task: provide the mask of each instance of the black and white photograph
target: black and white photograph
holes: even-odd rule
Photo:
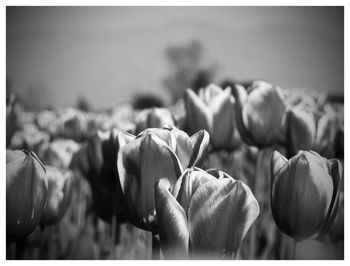
[[[345,58],[344,5],[330,6],[176,6],[133,6],[75,5],[73,0],[71,5],[14,5],[10,2],[3,6],[5,35],[6,121],[6,145],[6,190],[4,181],[6,220],[3,224],[6,260],[344,260],[344,205],[345,179],[344,146],[344,68]]]

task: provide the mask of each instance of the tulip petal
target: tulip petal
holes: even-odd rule
[[[271,171],[272,183],[274,182],[274,177],[277,176],[280,171],[284,171],[282,169],[286,168],[288,165],[288,160],[282,154],[277,151],[274,151],[272,157],[271,156],[270,167]]]
[[[234,95],[235,101],[235,105],[234,103],[235,108],[235,112],[236,124],[242,139],[245,143],[251,146],[254,145],[253,140],[253,138],[251,134],[246,128],[244,124],[242,113],[243,107],[244,106],[248,96],[246,91],[244,87],[238,84],[236,84],[233,89],[232,94]]]
[[[223,90],[218,86],[214,84],[210,84],[204,89],[202,89],[202,95],[198,94],[202,97],[199,97],[207,104],[205,105],[210,105],[210,104],[214,99],[215,98],[220,94],[221,94]]]
[[[227,147],[230,141],[233,134],[234,126],[234,109],[233,100],[231,94],[231,90],[229,86],[228,88],[223,91],[214,98],[210,104],[210,109],[213,115],[213,131],[211,136],[211,140],[215,148],[223,148]]]
[[[156,180],[162,177],[167,177],[173,185],[182,172],[182,167],[176,155],[165,142],[155,135],[150,134],[143,137],[138,138],[134,141],[127,144],[119,151],[117,164],[121,187],[123,191],[129,214],[128,215],[132,222],[137,226],[143,229],[157,232],[157,223],[154,216],[155,212],[154,197],[154,187]]]
[[[204,130],[200,130],[195,134],[191,136],[190,140],[193,152],[192,153],[189,163],[187,167],[190,167],[200,165],[205,156],[209,146],[209,140],[210,138],[208,132]]]
[[[205,254],[216,257],[231,257],[236,254],[241,243],[250,227],[257,217],[259,213],[259,205],[251,191],[243,182],[235,180],[231,178],[225,178],[223,179],[217,179],[207,182],[198,188],[191,200],[188,213],[188,219],[190,226],[190,237],[191,243],[190,250],[195,256]]]
[[[215,177],[212,176],[206,172],[201,169],[197,168],[188,168],[179,179],[177,183],[178,185],[180,182],[180,187],[178,191],[174,188],[173,194],[176,198],[176,199],[185,211],[187,216],[188,212],[188,208],[192,197],[198,188],[205,183],[211,180],[215,180]]]
[[[187,88],[185,95],[185,103],[187,115],[186,114],[187,120],[187,125],[189,133],[193,134],[199,130],[204,129],[210,132],[212,131],[213,119],[212,115],[208,106],[207,107],[200,98],[191,90]]]
[[[337,130],[337,125],[336,116],[334,115],[328,114],[324,114],[319,120],[317,124],[316,138],[315,145],[316,145],[315,150],[320,154],[323,156],[328,158],[333,157],[333,156],[335,152],[335,148],[334,150],[335,145]]]
[[[287,150],[288,152],[288,156],[291,157],[295,155],[300,150],[312,150],[313,148],[315,138],[316,134],[316,124],[313,113],[309,110],[296,107],[298,108],[294,108],[287,113],[287,140],[288,146]]]
[[[170,182],[165,178],[158,180],[155,186],[155,198],[157,218],[159,228],[159,232],[161,247],[164,258],[169,259],[186,259],[188,254],[189,232],[186,215],[184,210],[171,194],[169,190],[170,188]]]
[[[328,231],[331,226],[332,225],[335,218],[338,210],[340,191],[340,182],[342,178],[342,166],[339,160],[337,159],[332,159],[328,161],[329,173],[331,175],[333,182],[333,194],[331,203],[326,218],[325,216],[325,221],[323,225],[319,231],[319,236],[321,236]]]

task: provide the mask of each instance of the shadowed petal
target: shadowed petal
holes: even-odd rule
[[[218,179],[207,182],[198,188],[191,200],[188,212],[188,218],[190,225],[190,230],[191,248],[195,256],[203,254],[209,254],[213,257],[231,257],[236,254],[241,243],[250,227],[257,217],[259,213],[259,205],[249,188],[243,183],[230,178]]]
[[[159,227],[159,231],[162,253],[166,259],[185,259],[188,255],[189,232],[186,215],[183,209],[171,194],[169,190],[170,188],[170,182],[165,178],[158,180],[155,186],[155,197],[157,218]]]
[[[190,140],[193,151],[191,156],[190,161],[187,167],[190,167],[200,165],[205,156],[209,146],[209,140],[210,138],[208,132],[204,130],[201,130],[195,134],[191,136]]]

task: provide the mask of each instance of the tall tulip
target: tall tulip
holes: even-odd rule
[[[121,207],[123,198],[116,167],[118,150],[128,143],[134,140],[135,136],[115,129],[110,131],[104,132],[99,131],[90,138],[88,142],[84,144],[78,152],[74,156],[71,165],[71,167],[75,173],[80,173],[83,177],[87,179],[91,187],[93,195],[93,206],[98,216],[106,221],[110,221],[113,215],[122,213]]]
[[[206,172],[198,168],[192,168],[185,171],[175,185],[175,189],[172,191],[170,181],[166,178],[162,178],[156,183],[155,194],[157,217],[160,229],[160,241],[164,257],[172,259],[197,258],[209,257],[210,258],[231,258],[236,256],[240,245],[250,227],[259,214],[259,205],[249,187],[242,182],[234,179],[225,173],[214,169],[207,170]]]
[[[323,235],[330,227],[336,215],[338,206],[340,181],[342,174],[342,168],[341,164],[337,159],[327,160],[315,152],[311,151],[301,151],[289,160],[282,156],[279,152],[275,151],[271,159],[271,204],[273,216],[277,224],[281,231],[297,240],[313,239]]]
[[[45,165],[46,170],[48,182],[48,187],[47,202],[45,210],[42,218],[39,224],[45,225],[49,225],[54,223],[58,221],[62,218],[69,206],[72,194],[73,184],[73,176],[71,171],[63,172],[56,168],[51,166]]]
[[[259,148],[270,146],[278,140],[284,121],[285,111],[286,107],[283,101],[284,97],[280,88],[270,83],[263,81],[254,81],[248,89],[248,94],[243,86],[237,85],[233,88],[233,93],[236,100],[236,120],[239,131],[242,138],[248,145],[255,146]]]
[[[293,156],[300,150],[313,150],[325,157],[330,158],[334,156],[335,154],[337,135],[338,123],[336,114],[331,112],[317,113],[310,108],[306,108],[299,105],[289,110],[287,114],[287,133],[288,153],[289,157]]]
[[[48,183],[46,175],[46,170],[34,152],[6,150],[6,229],[7,241],[15,241],[31,233],[39,223],[43,215],[45,208],[47,197]]]
[[[148,128],[161,128],[166,125],[167,126],[175,126],[174,120],[172,114],[168,109],[164,108],[149,108],[151,109],[147,109],[143,110],[136,116],[135,121],[136,126],[135,130],[135,134],[139,134],[142,131]]]
[[[204,89],[200,89],[198,95],[188,88],[186,91],[185,98],[185,102],[187,123],[187,127],[190,134],[194,133],[201,129],[206,129],[209,133],[211,142],[214,148],[221,149],[221,148],[232,149],[237,148],[240,144],[240,139],[239,134],[236,128],[234,110],[235,101],[231,94],[231,90],[229,86],[224,90],[214,84],[210,84]]]
[[[199,164],[206,152],[209,140],[209,136],[207,132],[202,130],[190,137],[184,132],[176,128],[165,127],[162,129],[148,129],[140,133],[135,140],[122,147],[118,153],[117,164],[120,181],[125,199],[127,215],[131,222],[139,228],[154,232],[159,231],[155,214],[154,193],[154,186],[157,179],[166,176],[173,186],[182,173],[184,168],[190,167]]]

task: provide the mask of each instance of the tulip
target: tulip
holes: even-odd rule
[[[53,166],[57,168],[68,170],[69,168],[74,154],[79,150],[80,146],[79,144],[72,140],[66,139],[58,139],[51,142],[46,142],[40,146],[38,150],[38,154],[44,164]]]
[[[88,180],[92,190],[93,196],[93,207],[99,217],[106,221],[110,222],[113,215],[122,213],[121,207],[123,199],[116,166],[118,150],[128,143],[134,140],[135,136],[118,130],[113,130],[111,131],[103,132],[99,131],[91,137],[89,141],[75,154],[71,164],[71,167],[75,173],[79,173]]]
[[[236,256],[240,245],[250,227],[259,214],[259,205],[249,187],[239,180],[238,181],[223,172],[212,169],[205,171],[198,168],[192,168],[186,170],[176,183],[174,188],[171,194],[171,184],[167,178],[162,178],[156,183],[155,192],[155,197],[158,223],[160,228],[160,239],[161,247],[164,257],[168,259],[183,259],[188,257],[201,258],[205,257],[214,258],[230,258]]]
[[[338,123],[337,118],[335,113],[328,112],[320,114],[316,113],[309,108],[304,108],[301,106],[297,106],[288,111],[287,116],[287,130],[288,156],[291,157],[295,155],[299,150],[313,150],[325,157],[330,158],[334,156],[336,147]]]
[[[233,90],[234,97],[236,98],[236,115],[237,125],[241,136],[244,142],[251,146],[255,146],[261,148],[269,146],[275,143],[278,139],[283,126],[285,113],[286,108],[283,101],[283,95],[280,88],[270,83],[263,81],[255,81],[248,89],[249,95],[242,86],[236,85]]]
[[[337,211],[339,198],[339,190],[342,168],[341,163],[336,159],[328,160],[322,157],[314,151],[299,151],[297,155],[288,160],[278,152],[276,150],[271,158],[271,204],[273,216],[276,223],[282,232],[298,241],[306,239],[315,239],[324,234],[332,224]]]
[[[6,150],[6,227],[7,241],[15,241],[33,232],[36,227],[42,218],[46,203],[48,186],[45,168],[34,152]]]
[[[236,149],[240,144],[240,137],[235,125],[235,119],[234,112],[235,101],[231,94],[231,90],[229,86],[224,90],[213,84],[211,84],[204,89],[199,89],[199,95],[196,95],[192,90],[188,89],[186,90],[185,99],[185,105],[186,109],[187,125],[189,133],[192,134],[201,129],[206,129],[209,133],[211,142],[214,148],[219,149],[225,148],[228,149]]]
[[[135,130],[135,134],[139,134],[142,131],[148,128],[161,128],[164,126],[175,126],[174,120],[172,114],[168,109],[164,108],[152,108],[143,110],[136,116],[135,121],[136,126]]]
[[[56,135],[60,136],[61,137],[68,138],[76,141],[80,141],[84,139],[86,137],[87,131],[87,118],[85,113],[81,111],[73,109],[68,109],[65,111],[59,116],[57,124]]]
[[[63,216],[67,210],[69,206],[72,194],[73,186],[73,177],[72,172],[69,171],[63,172],[54,167],[45,165],[48,182],[48,190],[46,207],[42,218],[40,222],[41,225],[48,225],[53,224],[60,220]]]
[[[200,164],[207,150],[209,139],[209,135],[203,129],[190,137],[184,132],[176,128],[165,127],[162,129],[148,129],[140,133],[135,140],[122,147],[118,153],[117,164],[120,182],[125,200],[127,216],[132,223],[139,228],[157,233],[158,229],[155,213],[154,192],[154,186],[157,179],[166,176],[171,184],[175,184],[176,180],[181,176],[183,169]]]

